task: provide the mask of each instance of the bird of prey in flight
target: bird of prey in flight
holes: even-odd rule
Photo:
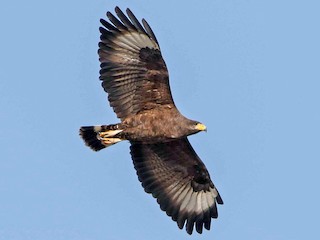
[[[160,50],[160,46],[154,33],[148,23],[143,19],[141,24],[129,9],[126,10],[127,16],[117,6],[115,10],[116,16],[107,11],[108,21],[100,19],[102,26],[99,30],[101,34],[98,53],[101,65],[100,76],[103,88],[108,95],[108,101],[121,122],[109,125],[85,126],[80,128],[80,135],[88,146],[96,152],[124,140],[128,140],[131,144],[130,151],[135,169],[145,191],[157,199],[161,209],[176,222],[180,230],[185,226],[187,233],[192,234],[194,227],[198,233],[202,233],[203,227],[209,231],[212,218],[218,218],[217,205],[224,203],[211,179],[207,169],[194,150],[188,140],[187,136],[206,130],[206,126],[198,121],[191,120],[182,115],[176,107],[170,91],[168,71]]]

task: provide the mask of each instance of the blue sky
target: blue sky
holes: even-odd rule
[[[0,186],[0,239],[62,240],[139,239],[292,239],[316,239],[319,235],[319,208],[320,112],[320,48],[319,15],[320,3],[316,1],[187,1],[182,5],[176,1],[49,1],[25,1],[3,1],[0,5],[0,110],[1,135]],[[123,9],[130,7],[138,19],[146,18],[159,40],[162,52],[169,69],[172,92],[177,106],[183,114],[206,124],[209,131],[189,137],[193,146],[206,165],[225,202],[219,209],[219,219],[212,222],[212,231],[190,237],[162,212],[154,199],[145,193],[139,183],[129,154],[129,143],[120,143],[98,153],[89,150],[78,136],[78,128],[83,125],[116,123],[117,119],[108,104],[98,78],[99,66],[97,52],[99,19],[117,5]]]

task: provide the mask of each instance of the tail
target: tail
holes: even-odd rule
[[[119,133],[123,131],[124,130],[119,129],[119,124],[114,124],[116,125],[111,125],[89,126],[85,126],[80,128],[79,134],[82,138],[87,146],[89,146],[92,150],[97,151],[110,146],[124,140],[117,136]]]

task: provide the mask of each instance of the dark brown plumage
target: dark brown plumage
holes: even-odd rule
[[[131,154],[138,177],[147,193],[151,193],[156,199],[162,209],[177,222],[179,228],[186,226],[187,233],[191,234],[195,226],[197,233],[202,233],[203,227],[210,230],[211,218],[218,218],[217,204],[223,204],[221,197],[211,180],[208,171],[189,143],[187,136],[206,130],[205,126],[199,122],[187,119],[176,108],[171,95],[167,67],[162,57],[157,39],[147,22],[143,18],[142,25],[128,8],[127,12],[128,17],[116,6],[116,17],[108,11],[107,16],[111,23],[101,19],[101,39],[98,53],[101,64],[100,77],[104,89],[108,94],[108,101],[121,122],[113,125],[90,126],[80,128],[80,135],[88,146],[97,151],[124,140],[129,140],[131,144]]]

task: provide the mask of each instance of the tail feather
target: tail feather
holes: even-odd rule
[[[97,151],[112,145],[123,140],[123,139],[116,135],[118,134],[124,130],[120,130],[118,124],[114,124],[116,125],[112,125],[90,126],[84,126],[80,128],[79,133],[79,134],[84,141],[86,145],[90,147],[92,150]]]

